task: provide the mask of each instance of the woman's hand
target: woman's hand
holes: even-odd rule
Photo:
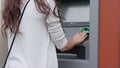
[[[72,40],[69,40],[67,44],[61,51],[63,52],[71,49],[75,46],[77,45],[75,44],[78,44],[84,41],[87,36],[87,33],[85,32],[80,32],[82,33],[77,33],[73,36]]]
[[[86,32],[82,32],[80,33],[76,33],[73,37],[72,41],[73,41],[75,45],[80,43],[84,41],[87,36],[87,33]]]

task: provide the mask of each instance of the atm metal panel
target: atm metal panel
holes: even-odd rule
[[[98,7],[99,3],[99,0],[90,0],[90,21],[78,22],[79,21],[75,22],[62,22],[62,25],[65,32],[67,38],[70,39],[71,39],[76,32],[80,32],[82,28],[85,28],[86,27],[90,29],[90,31],[89,38],[84,41],[83,43],[78,45],[79,46],[83,46],[82,48],[86,47],[85,48],[85,58],[81,56],[80,58],[76,57],[77,56],[76,54],[72,54],[66,53],[66,55],[63,53],[59,54],[58,52],[58,56],[57,54],[58,58],[59,68],[98,68],[98,15],[99,11],[98,13],[99,5]],[[69,0],[65,0],[66,2]],[[84,49],[83,50],[84,52]],[[84,54],[83,55],[84,57]]]

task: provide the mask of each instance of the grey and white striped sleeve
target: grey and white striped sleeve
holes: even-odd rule
[[[59,18],[56,18],[51,12],[48,18],[47,23],[48,31],[53,41],[58,49],[61,49],[65,47],[68,41],[66,37],[60,22],[59,23]],[[50,0],[49,3],[50,6],[52,10],[53,10],[53,9],[55,5],[55,4],[54,0]]]
[[[65,47],[67,43],[67,37],[66,39],[65,34],[62,28],[60,23],[59,22],[55,22],[53,23],[49,23],[48,27],[48,31],[53,41],[58,49],[61,49]]]

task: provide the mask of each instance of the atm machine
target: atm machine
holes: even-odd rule
[[[78,44],[77,46],[70,50],[65,52],[60,52],[62,51],[57,50],[57,54],[59,66],[59,68],[98,68],[98,6],[99,8],[98,3],[100,1],[96,0],[59,0],[60,4],[61,2],[60,7],[61,9],[60,14],[66,19],[62,21],[62,25],[65,32],[67,38],[70,39],[71,39],[76,32],[87,31],[88,31],[88,35],[89,35],[82,44]]]

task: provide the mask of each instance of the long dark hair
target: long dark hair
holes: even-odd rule
[[[15,33],[17,29],[18,21],[19,17],[21,14],[21,7],[20,7],[23,1],[24,0],[5,0],[4,2],[4,6],[2,16],[3,22],[4,22],[2,26],[2,36],[4,34],[5,37],[6,35],[6,29],[9,28],[11,33]],[[47,0],[34,0],[37,8],[40,13],[45,14],[46,18],[45,16],[45,21],[47,21],[47,19],[51,11],[51,9],[48,3],[47,4]],[[52,12],[54,16],[59,18],[61,22],[61,15],[60,17],[59,12],[56,12],[56,10],[59,11],[59,3],[55,0],[54,0],[55,2],[55,6],[53,11]],[[16,32],[19,32],[19,28],[18,31]]]

